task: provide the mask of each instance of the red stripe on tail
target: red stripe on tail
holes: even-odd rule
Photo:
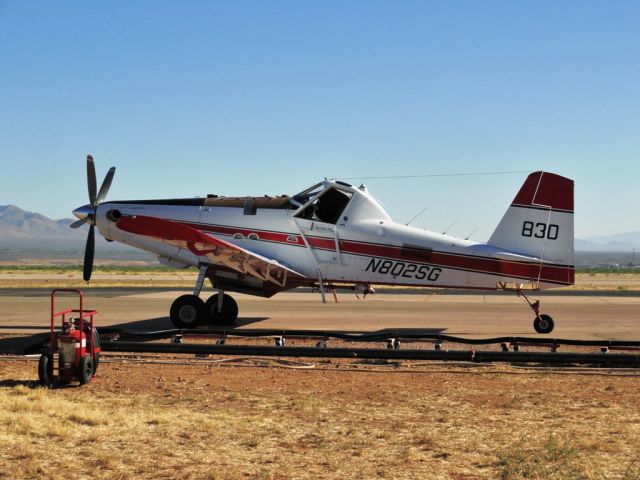
[[[552,173],[539,171],[530,174],[513,201],[512,205],[537,206],[550,207],[557,210],[574,211],[574,203],[573,192],[574,184],[573,180]]]

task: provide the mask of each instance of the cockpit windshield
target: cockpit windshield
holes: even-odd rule
[[[322,182],[312,186],[301,192],[295,195],[290,199],[291,203],[298,207],[299,207],[305,204],[312,198],[322,192],[326,185]]]
[[[336,224],[354,193],[332,187],[325,191],[316,199],[296,215],[296,217],[323,222],[325,223]],[[308,199],[312,198],[319,193],[317,191],[313,194],[309,194]]]

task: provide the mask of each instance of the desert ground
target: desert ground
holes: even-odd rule
[[[506,365],[335,360],[118,355],[105,354],[96,379],[86,387],[38,388],[35,359],[0,355],[0,478],[154,478],[287,479],[291,478],[580,479],[640,479],[640,374],[634,370],[526,368]],[[268,300],[236,295],[240,307],[239,328],[305,328],[356,331],[425,328],[458,336],[533,335],[529,306],[514,295],[444,294],[429,291],[417,293],[383,293],[359,300],[352,294],[339,294],[340,303],[321,304],[317,293],[285,293]],[[602,278],[602,286],[539,296],[545,311],[557,320],[554,337],[640,339],[640,294],[635,291],[632,280]],[[98,284],[85,290],[87,306],[99,310],[97,325],[146,330],[168,328],[167,309],[182,287],[105,286]],[[0,330],[11,333],[11,326],[47,326],[49,312],[48,286],[57,282],[21,278],[0,289]],[[120,276],[108,282],[126,283]]]
[[[333,362],[281,364],[269,361],[225,364],[212,359],[193,362],[146,364],[128,358],[100,364],[98,376],[89,386],[52,389],[34,388],[35,361],[0,361],[0,471],[5,478],[174,478],[267,479],[312,478],[557,479],[640,479],[640,399],[637,394],[640,378],[634,372],[588,372],[528,371],[511,367],[390,365],[347,365]]]

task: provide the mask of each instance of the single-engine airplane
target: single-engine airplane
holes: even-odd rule
[[[372,284],[488,290],[511,290],[523,296],[535,312],[534,327],[538,333],[550,333],[555,323],[549,315],[541,314],[539,301],[531,301],[524,292],[574,284],[573,180],[551,173],[539,171],[529,175],[487,243],[480,243],[433,232],[394,222],[381,205],[363,185],[356,187],[338,180],[325,180],[292,196],[236,197],[207,196],[202,198],[146,200],[105,201],[116,167],[109,170],[100,189],[96,192],[96,177],[93,157],[87,156],[89,203],[73,211],[78,220],[70,226],[77,228],[86,223],[90,225],[84,259],[83,278],[88,282],[91,276],[95,244],[95,225],[103,237],[151,252],[165,265],[178,268],[197,267],[199,271],[193,294],[180,296],[170,307],[170,319],[177,328],[194,328],[205,324],[231,325],[238,316],[237,302],[225,292],[238,292],[266,297],[301,286],[319,288],[323,298],[327,290],[345,286],[365,295],[373,292]],[[199,297],[206,278],[218,293],[204,301]]]

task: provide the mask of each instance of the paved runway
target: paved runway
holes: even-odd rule
[[[426,329],[446,334],[478,338],[502,335],[533,336],[537,335],[533,329],[533,314],[526,303],[514,294],[437,294],[433,293],[401,294],[377,294],[359,300],[351,293],[338,294],[340,303],[335,303],[329,294],[327,304],[321,304],[319,294],[290,292],[279,294],[270,299],[233,294],[239,305],[238,328],[311,329],[350,331],[378,331],[388,329]],[[542,312],[552,315],[557,326],[551,336],[556,338],[640,340],[640,295],[559,295],[538,296],[542,301]],[[97,326],[119,326],[123,328],[149,331],[173,328],[168,318],[168,310],[174,298],[188,292],[119,288],[109,289],[89,289],[85,291],[86,307],[99,310],[96,320]],[[50,303],[48,289],[3,291],[0,295],[0,327],[37,325],[47,328],[49,320]],[[59,309],[76,307],[72,298],[60,303]],[[10,331],[5,328],[0,328],[0,333]]]

